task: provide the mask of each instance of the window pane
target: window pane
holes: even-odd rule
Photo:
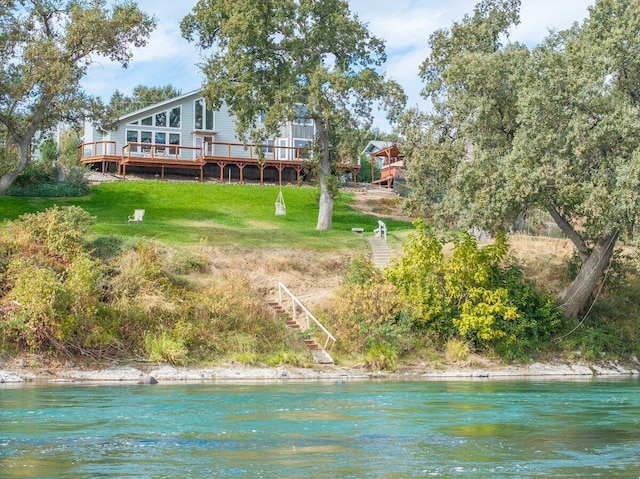
[[[283,148],[279,148],[279,153],[278,155],[280,159],[286,159],[288,151],[286,150],[287,140],[286,139],[282,140],[279,140],[279,146]]]
[[[134,130],[127,130],[126,133],[126,139],[128,143],[137,143],[138,141],[138,132]],[[131,145],[131,152],[136,152],[138,148],[137,147],[136,145]]]
[[[172,128],[179,128],[181,123],[181,108],[177,107],[170,110],[170,125],[168,125]]]
[[[196,130],[202,130],[203,128],[203,99],[199,99],[195,101],[194,109],[195,111],[195,117],[194,126]]]
[[[214,112],[211,110],[207,108],[206,113],[206,130],[214,130]]]
[[[150,126],[152,125],[152,117],[149,117],[145,118],[140,121],[141,123],[141,125]]]
[[[155,135],[155,143],[158,144],[165,144],[166,142],[166,133],[156,132]]]
[[[162,112],[155,115],[156,125],[156,126],[161,127],[165,127],[166,125],[166,112]]]
[[[266,140],[261,147],[263,152],[266,153],[272,154],[273,152],[274,140]]]
[[[143,131],[140,136],[141,140],[139,140],[143,143],[152,143],[152,133]]]
[[[179,145],[180,143],[180,135],[175,133],[171,133],[170,135],[169,133],[169,144],[174,145]],[[177,149],[175,148],[169,148],[169,153],[173,155],[176,154]]]

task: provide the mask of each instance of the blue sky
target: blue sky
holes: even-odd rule
[[[198,0],[138,0],[140,8],[156,17],[158,24],[147,47],[136,52],[127,70],[102,58],[93,66],[82,84],[89,94],[100,96],[106,103],[116,89],[128,95],[136,85],[159,86],[170,84],[184,93],[200,88],[204,79],[197,65],[202,59],[196,46],[181,38],[179,23],[190,11]],[[418,67],[428,55],[428,39],[431,33],[440,28],[449,27],[453,21],[461,19],[465,13],[471,13],[477,0],[349,0],[351,8],[376,36],[385,40],[388,59],[386,66],[387,75],[400,83],[409,97],[409,106],[418,105],[426,109],[426,103],[419,95],[422,85],[418,76]],[[512,33],[512,39],[532,46],[540,42],[551,29],[564,29],[588,16],[587,8],[594,4],[595,0],[522,0],[521,23]],[[391,131],[383,113],[376,113],[375,123],[382,131]]]

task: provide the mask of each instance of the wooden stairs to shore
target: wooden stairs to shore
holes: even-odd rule
[[[295,308],[302,305],[295,303],[298,301],[293,298],[296,301],[292,302],[293,308],[290,312],[282,303],[282,301],[271,301],[267,303],[275,313],[277,317],[285,318],[287,326],[291,328],[302,332],[307,331],[310,327],[308,323],[309,319],[308,314],[316,322],[318,321],[309,313],[307,309],[302,306],[303,310],[303,321],[297,319],[298,315]],[[335,343],[335,339],[319,323],[316,324],[329,336],[324,347],[314,338],[308,337],[302,340],[307,347],[314,358],[320,364],[334,364],[334,361],[325,348],[331,339]]]

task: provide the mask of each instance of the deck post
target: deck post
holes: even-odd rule
[[[243,172],[245,165],[246,167],[245,163],[240,162],[239,161],[237,165],[239,169],[239,180],[240,184],[242,184],[244,183],[243,176]]]

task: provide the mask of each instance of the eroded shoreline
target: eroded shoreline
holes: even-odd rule
[[[57,368],[18,368],[0,364],[0,384],[42,384],[67,383],[71,384],[94,383],[148,384],[163,383],[212,382],[218,381],[231,382],[249,382],[295,380],[335,381],[384,379],[395,380],[421,380],[534,379],[579,379],[640,377],[640,364],[624,365],[614,362],[605,362],[598,364],[582,362],[569,363],[559,362],[545,363],[536,362],[526,365],[495,365],[478,367],[451,365],[437,369],[423,366],[400,368],[396,371],[370,371],[357,368],[326,367],[302,368],[281,366],[277,367],[253,367],[236,364],[197,368],[185,368],[166,365],[151,365],[143,367],[128,365],[114,365],[102,368],[67,367]]]

